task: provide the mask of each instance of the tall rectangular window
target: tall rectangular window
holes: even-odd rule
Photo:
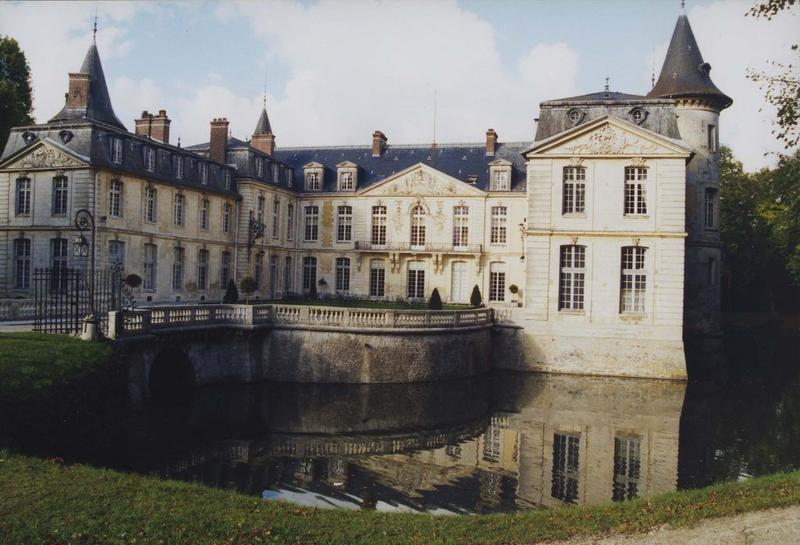
[[[303,292],[309,292],[316,287],[316,271],[317,261],[315,257],[303,257]]]
[[[147,187],[145,190],[145,221],[151,223],[155,223],[157,219],[157,190],[153,187]]]
[[[423,261],[412,261],[408,263],[407,280],[407,296],[411,299],[424,299],[425,295],[425,273]]]
[[[615,440],[614,457],[614,477],[612,493],[612,501],[621,501],[635,499],[640,495],[638,489],[640,478],[641,454],[640,446],[641,442],[640,437],[624,437],[616,436]]]
[[[309,205],[305,207],[305,236],[304,241],[318,241],[319,214],[319,210],[318,206]]]
[[[68,266],[68,240],[64,238],[55,238],[50,240],[51,257],[50,255],[51,279],[51,290],[55,292],[63,292],[67,287],[67,280],[66,273]]]
[[[157,284],[157,246],[154,244],[146,243],[144,245],[143,268],[143,289],[147,291],[155,291]]]
[[[425,210],[422,206],[418,205],[412,209],[411,216],[411,238],[410,243],[412,247],[424,247],[426,242],[426,215]]]
[[[506,276],[505,263],[499,262],[490,263],[489,286],[489,301],[496,302],[503,302],[505,298]]]
[[[209,222],[210,202],[208,198],[203,197],[201,200],[200,213],[200,225],[201,229],[205,230],[209,230]]]
[[[560,248],[559,306],[559,310],[579,311],[584,309],[585,271],[585,246],[565,245]]]
[[[227,251],[222,251],[220,261],[220,289],[226,289],[228,283],[230,279],[230,271],[231,253]]]
[[[508,191],[510,188],[509,180],[509,176],[510,172],[506,169],[497,169],[492,171],[491,186],[491,191]]]
[[[284,292],[289,293],[293,291],[293,264],[291,256],[286,256],[285,260],[284,275]]]
[[[14,266],[14,285],[15,289],[30,289],[31,261],[31,239],[20,238],[14,240],[13,244]]]
[[[16,206],[15,205],[16,215],[21,216],[30,215],[31,211],[31,203],[32,199],[31,192],[31,180],[26,177],[16,179],[16,200],[15,198]]]
[[[155,172],[155,151],[152,147],[146,146],[144,148],[144,159],[145,167],[148,172]]]
[[[336,257],[335,282],[336,293],[347,293],[350,289],[350,259],[345,257]]]
[[[707,135],[708,139],[707,146],[709,151],[713,152],[717,151],[718,146],[717,145],[717,129],[715,125],[709,124],[707,128]]]
[[[354,177],[353,172],[349,171],[339,172],[339,189],[342,191],[352,191],[354,188]]]
[[[256,212],[257,220],[260,224],[264,222],[265,208],[265,197],[260,195],[257,199],[257,210]]]
[[[263,270],[264,252],[258,252],[255,257],[255,267],[254,278],[257,291],[260,290],[262,286]]]
[[[226,191],[231,189],[231,174],[230,170],[224,170],[223,173],[224,188]]]
[[[208,287],[208,273],[209,255],[209,251],[201,248],[198,252],[198,265],[197,288],[201,290],[206,290]]]
[[[352,240],[352,207],[346,205],[337,207],[337,242],[348,242]]]
[[[708,259],[707,266],[707,286],[715,286],[717,283],[717,262],[715,258],[712,257]]]
[[[200,180],[200,183],[204,185],[207,184],[208,178],[208,164],[200,162],[198,165],[198,176]]]
[[[176,178],[180,179],[184,179],[184,158],[181,156],[176,156],[174,159],[175,172]]]
[[[706,229],[716,229],[716,210],[717,190],[713,188],[706,188],[704,192],[704,225]]]
[[[453,229],[453,246],[457,248],[467,246],[468,242],[469,220],[469,208],[466,206],[454,206]]]
[[[279,239],[280,221],[280,201],[277,199],[273,201],[272,229],[272,239]]]
[[[115,179],[110,181],[109,202],[109,214],[113,217],[122,217],[123,209],[123,183],[119,180]]]
[[[222,225],[224,233],[229,233],[230,231],[231,218],[232,208],[231,204],[227,202],[223,204],[223,212]]]
[[[116,164],[122,164],[123,160],[123,144],[122,139],[113,137],[111,139],[111,150],[112,162]]]
[[[308,172],[305,177],[306,181],[306,190],[313,191],[319,191],[321,187],[320,178],[321,178],[319,172]]]
[[[379,259],[370,260],[369,294],[372,297],[384,297],[385,293],[385,272],[384,261]]]
[[[255,158],[256,176],[259,178],[263,178],[264,160],[261,158],[256,157],[258,158]]]
[[[648,169],[645,167],[625,167],[625,188],[624,211],[624,215],[643,215],[647,214],[647,203],[646,195],[647,173]]]
[[[586,169],[583,167],[563,167],[562,214],[581,214],[585,212],[585,191]]]
[[[57,216],[62,216],[68,214],[68,179],[64,176],[57,176],[53,178],[52,205],[52,215]]]
[[[507,207],[503,206],[496,206],[491,208],[491,227],[490,240],[491,244],[503,245],[507,243]]]
[[[172,277],[172,286],[173,290],[182,290],[183,288],[184,251],[184,248],[180,247],[174,247],[174,255]]]
[[[182,227],[185,225],[185,196],[181,193],[176,193],[174,197],[174,206],[173,213],[174,225]]]
[[[622,247],[621,274],[621,306],[620,311],[623,313],[644,313],[645,309],[645,299],[647,283],[647,276],[645,266],[646,247]]]
[[[371,244],[375,245],[379,245],[381,246],[386,244],[386,233],[387,211],[387,207],[381,205],[381,206],[372,206]]]
[[[580,435],[554,433],[551,496],[556,499],[569,503],[575,503],[578,497]]]
[[[122,271],[125,269],[125,242],[118,240],[108,240],[108,263],[109,267],[115,270]]]
[[[286,240],[290,241],[293,240],[294,230],[294,204],[287,204],[287,211]]]

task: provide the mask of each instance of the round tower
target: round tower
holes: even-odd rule
[[[704,62],[686,15],[680,15],[677,22],[658,81],[647,96],[674,99],[679,132],[683,141],[694,153],[686,168],[686,228],[688,235],[686,240],[684,302],[684,330],[689,335],[706,335],[720,333],[720,283],[721,245],[719,229],[719,195],[720,175],[719,122],[720,112],[732,104],[732,99],[719,90],[710,78],[711,65]]]

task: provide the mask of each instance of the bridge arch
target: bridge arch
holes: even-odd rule
[[[191,394],[192,389],[196,382],[195,372],[190,358],[184,351],[174,347],[166,347],[158,353],[150,367],[148,382],[149,391],[152,398],[158,400],[166,400],[185,397]]]

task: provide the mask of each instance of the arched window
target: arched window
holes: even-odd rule
[[[411,240],[410,242],[412,247],[424,247],[426,242],[426,235],[425,231],[426,227],[425,222],[425,211],[423,207],[418,205],[411,210]]]

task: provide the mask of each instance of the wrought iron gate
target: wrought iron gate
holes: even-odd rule
[[[98,321],[98,326],[104,335],[107,331],[108,311],[121,310],[123,302],[123,285],[121,271],[114,269],[96,270],[93,283],[82,270],[55,267],[35,269],[33,274],[35,307],[34,332],[77,335],[81,332],[83,321],[86,316],[94,314]]]

